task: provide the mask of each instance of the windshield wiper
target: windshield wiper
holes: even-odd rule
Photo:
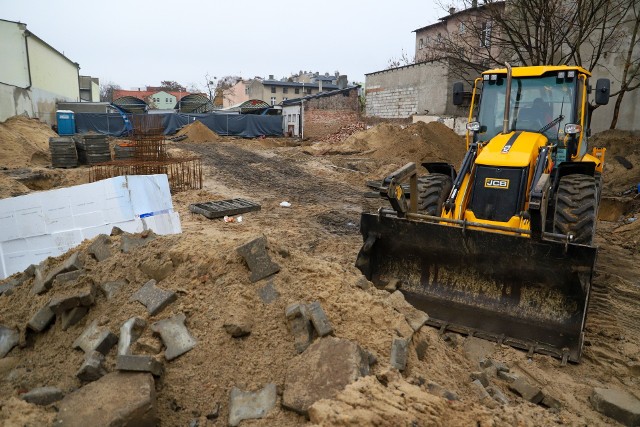
[[[559,116],[543,127],[539,130],[538,129],[537,133],[543,133],[550,129],[554,126],[560,122],[564,119],[564,117],[561,113]]]

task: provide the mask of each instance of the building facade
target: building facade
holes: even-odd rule
[[[39,119],[50,124],[56,124],[56,101],[80,101],[79,66],[47,43],[26,29],[26,24],[0,19],[0,57],[2,61],[0,68],[0,122],[12,116],[22,114]]]
[[[272,105],[276,105],[288,100],[316,94],[323,91],[335,90],[339,88],[337,84],[328,83],[321,80],[316,82],[310,83],[288,81],[289,79],[276,80],[272,74],[268,79],[255,78],[247,88],[247,97],[253,99],[260,99]]]
[[[148,105],[150,109],[164,110],[175,109],[178,101],[187,96],[193,94],[189,92],[154,90],[122,90],[118,89],[113,91],[113,100],[124,97],[129,96],[142,100]]]
[[[81,101],[92,102],[100,102],[100,94],[99,79],[94,77],[88,76],[79,76],[80,93],[80,97]]]

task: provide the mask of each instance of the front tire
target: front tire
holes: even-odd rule
[[[452,180],[450,176],[438,173],[433,173],[425,176],[418,177],[418,212],[426,215],[441,216],[443,205],[450,193],[452,188]]]
[[[574,243],[590,245],[593,243],[597,219],[598,193],[596,179],[592,176],[580,174],[574,174],[561,177],[556,194],[555,202],[554,225],[554,232],[562,234],[572,234]]]

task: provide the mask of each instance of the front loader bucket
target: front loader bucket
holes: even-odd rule
[[[368,279],[379,285],[385,285],[394,279],[399,281],[399,288],[409,302],[429,315],[429,325],[496,341],[533,352],[537,352],[576,362],[580,360],[586,311],[597,248],[548,240],[537,241],[531,238],[448,225],[403,219],[375,214],[363,213],[361,219],[361,230],[365,243],[359,253],[356,265]]]

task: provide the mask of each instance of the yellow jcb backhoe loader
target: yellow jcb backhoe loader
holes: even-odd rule
[[[546,66],[512,67],[506,64],[506,68],[486,71],[476,80],[470,97],[464,92],[462,82],[453,85],[453,103],[460,106],[466,98],[470,103],[469,121],[467,125],[467,151],[459,170],[447,163],[423,163],[429,174],[417,178],[415,164],[411,163],[386,177],[378,188],[381,196],[389,200],[392,207],[361,215],[361,228],[364,242],[355,264],[368,279],[379,285],[397,284],[409,302],[428,313],[431,326],[496,341],[516,347],[557,357],[564,362],[580,360],[591,281],[597,252],[593,245],[602,178],[605,150],[596,148],[588,152],[590,112],[589,95],[592,91],[589,72],[578,66]],[[610,82],[606,79],[598,79],[595,90],[595,104],[608,104]]]

